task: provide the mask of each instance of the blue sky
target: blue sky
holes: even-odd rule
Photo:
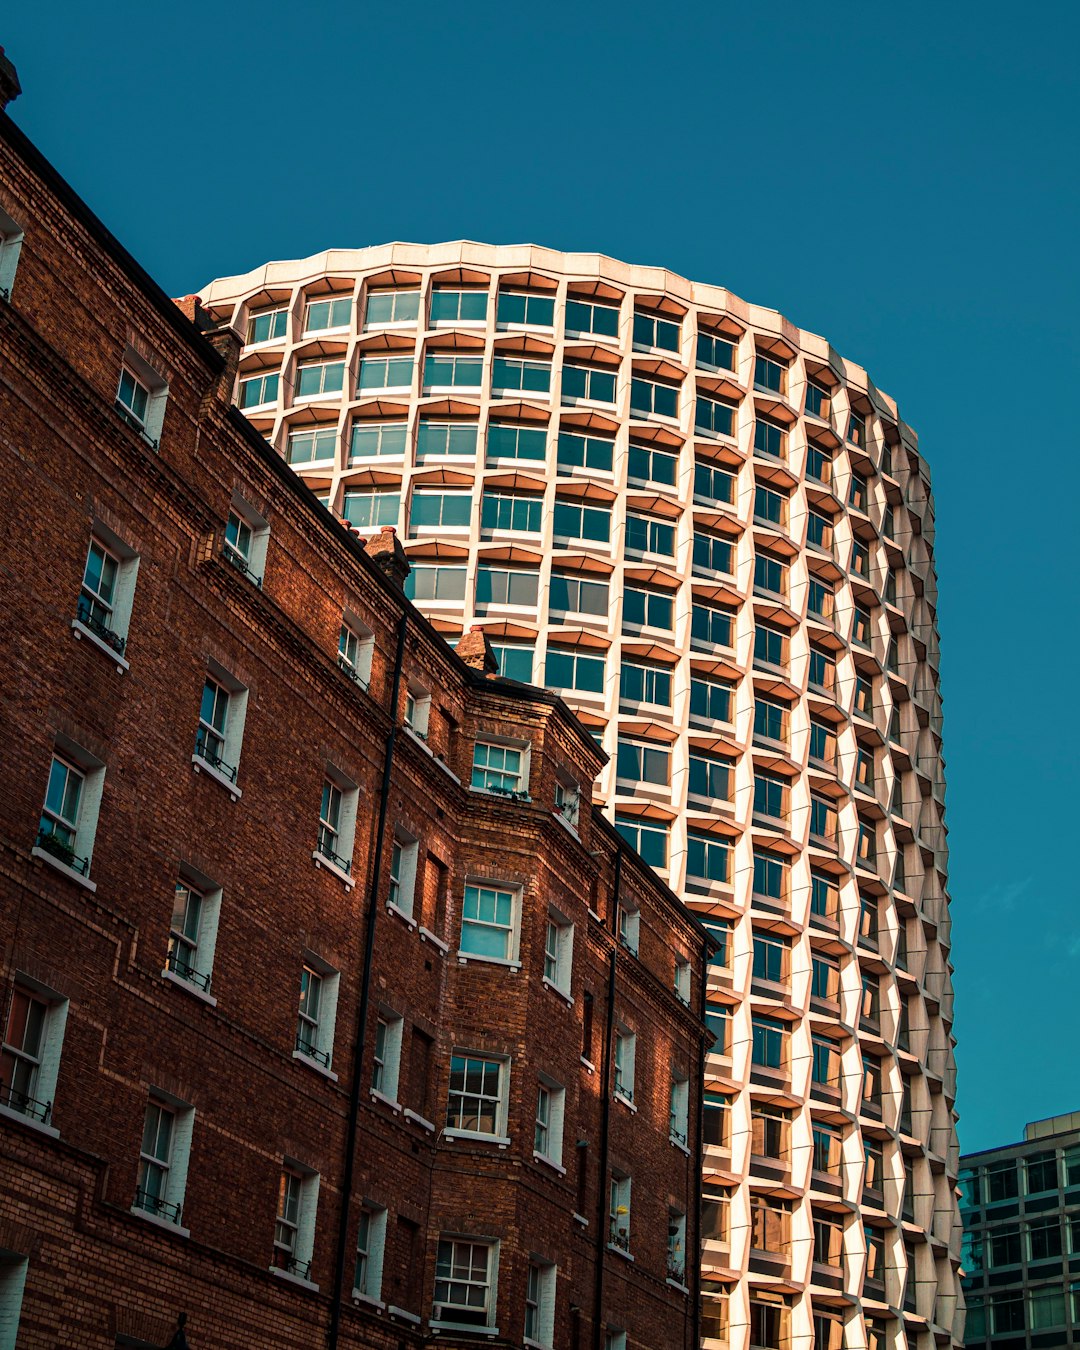
[[[1069,411],[1080,371],[1077,149],[1080,115],[1074,64],[1080,33],[1080,7],[1069,3],[733,4],[545,3],[282,4],[87,5],[11,6],[0,33],[25,87],[12,116],[171,294],[191,292],[213,277],[335,246],[463,238],[602,252],[723,285],[822,334],[896,398],[932,467],[937,507],[962,1148],[979,1149],[1018,1137],[1026,1120],[1080,1107],[1080,923],[1073,843],[1079,838],[1070,689],[1076,666],[1077,433]]]

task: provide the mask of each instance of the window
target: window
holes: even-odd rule
[[[784,1162],[788,1161],[791,1113],[787,1109],[762,1100],[751,1100],[751,1151],[754,1156]]]
[[[33,854],[84,878],[89,875],[105,771],[104,764],[65,739],[58,743],[52,756],[46,793]]]
[[[814,1171],[835,1177],[840,1175],[842,1157],[841,1136],[839,1128],[835,1126],[816,1121],[813,1124],[812,1147],[812,1165]]]
[[[0,1057],[0,1107],[50,1126],[69,1001],[36,985],[17,981],[12,991]]]
[[[751,1247],[755,1250],[785,1256],[789,1254],[791,1202],[777,1199],[765,1194],[751,1194]]]
[[[314,956],[308,956],[301,972],[298,1013],[294,1052],[294,1057],[304,1057],[329,1070],[331,1065],[338,996],[339,973]]]
[[[731,682],[692,676],[690,684],[690,714],[692,718],[697,718],[711,722],[715,720],[729,725],[733,719],[732,713],[734,686]]]
[[[609,1192],[609,1244],[623,1251],[629,1251],[631,1214],[630,1206],[631,1190],[631,1179],[629,1175],[613,1171],[610,1179]]]
[[[1049,1218],[1032,1220],[1028,1227],[1030,1261],[1035,1262],[1060,1258],[1062,1251],[1061,1225],[1057,1215]]]
[[[686,1215],[681,1211],[669,1209],[668,1216],[667,1261],[667,1278],[680,1285],[684,1285],[686,1278]]]
[[[811,1081],[815,1086],[822,1087],[833,1092],[838,1091],[840,1084],[841,1060],[839,1048],[836,1042],[825,1036],[814,1034],[812,1040]]]
[[[880,1229],[864,1226],[864,1237],[866,1245],[866,1280],[880,1286],[884,1285],[885,1277],[885,1241],[884,1234]]]
[[[623,627],[648,627],[668,632],[673,631],[674,617],[674,600],[670,593],[640,588],[627,585],[623,593]]]
[[[320,397],[342,391],[344,379],[344,360],[332,360],[330,361],[310,361],[298,363],[297,369],[295,399]]]
[[[830,518],[810,508],[807,514],[807,545],[827,553],[831,554],[833,542],[833,524]]]
[[[194,1117],[194,1109],[185,1104],[152,1096],[148,1102],[144,1117],[136,1193],[133,1210],[176,1225],[180,1224],[185,1193]]]
[[[329,297],[308,301],[305,313],[304,333],[309,333],[348,328],[352,317],[352,295]]]
[[[778,984],[786,982],[789,973],[790,961],[790,940],[771,932],[755,932],[753,938],[752,978]]]
[[[1016,1332],[1022,1335],[1025,1329],[1025,1312],[1023,1294],[1019,1291],[995,1293],[990,1295],[991,1303],[990,1307],[992,1334],[998,1335],[1010,1332]]]
[[[703,1126],[705,1146],[726,1149],[730,1146],[732,1095],[706,1091],[704,1095],[703,1111],[704,1119]]]
[[[690,748],[688,794],[711,801],[727,802],[732,800],[734,760],[706,754]]]
[[[358,393],[362,395],[367,392],[389,389],[408,390],[412,387],[414,362],[411,354],[407,356],[383,357],[361,356],[358,383]]]
[[[864,1158],[864,1171],[863,1190],[880,1196],[883,1192],[884,1169],[883,1150],[881,1143],[871,1138],[864,1136],[863,1144]]]
[[[709,961],[709,971],[730,972],[732,959],[732,941],[733,925],[731,920],[706,917],[701,921],[718,946]]]
[[[330,462],[336,459],[339,435],[336,425],[290,432],[287,439],[286,460],[292,466],[320,462]],[[377,448],[357,450],[358,435],[365,429],[361,423],[353,427],[352,456],[383,453]],[[401,425],[401,450],[397,453],[404,453],[404,424]]]
[[[428,353],[424,366],[424,389],[461,387],[468,388],[479,388],[482,382],[483,360],[481,356],[468,354],[442,353]]]
[[[868,719],[872,718],[873,700],[873,682],[864,676],[856,674],[855,682],[854,712]]]
[[[872,870],[876,866],[877,848],[876,827],[873,822],[860,819],[858,826],[857,847],[856,860],[858,864]]]
[[[473,499],[470,491],[442,491],[417,487],[412,493],[409,525],[412,532],[430,529],[441,531],[446,528],[459,528],[467,530],[472,517]]]
[[[780,527],[785,527],[787,519],[788,498],[783,494],[759,485],[755,488],[754,505],[754,516],[755,520]]]
[[[538,1085],[536,1116],[534,1124],[534,1154],[558,1167],[562,1166],[563,1144],[563,1123],[565,1094],[564,1087],[543,1075]]]
[[[594,655],[587,651],[551,647],[548,652],[545,677],[545,684],[550,688],[576,690],[580,692],[603,693],[605,678],[605,661],[603,657]]]
[[[1024,1160],[1025,1186],[1026,1193],[1033,1195],[1058,1189],[1056,1151],[1050,1150],[1028,1155]]]
[[[855,775],[855,786],[871,793],[874,791],[875,774],[874,751],[860,745],[857,751]]]
[[[557,466],[560,473],[571,473],[578,469],[585,469],[608,473],[613,469],[614,441],[607,437],[581,434],[564,430],[559,433],[557,445]]]
[[[548,393],[550,389],[551,367],[550,362],[532,361],[516,358],[494,357],[492,368],[492,394],[496,397],[505,392]]]
[[[506,423],[490,423],[487,436],[487,462],[500,459],[543,461],[547,458],[547,429],[514,425]]]
[[[784,393],[786,385],[786,366],[759,353],[755,356],[754,385],[755,389],[763,392]]]
[[[314,860],[321,865],[327,864],[348,877],[351,871],[352,859],[359,794],[358,786],[334,768],[328,766],[322,785],[319,820]]]
[[[498,325],[513,325],[552,328],[554,313],[554,297],[549,295],[508,291],[500,291],[498,296],[496,321]]]
[[[532,648],[501,644],[492,642],[492,650],[498,663],[498,671],[501,676],[524,683],[532,683],[533,661],[534,652]]]
[[[828,419],[830,408],[830,394],[827,389],[808,378],[806,388],[804,403],[804,412],[808,415],[824,420]]]
[[[413,918],[419,845],[419,841],[399,829],[395,833],[391,854],[390,882],[388,893],[388,904],[409,918]]]
[[[810,911],[811,915],[831,920],[835,920],[839,904],[838,886],[835,878],[825,873],[811,869],[811,896]]]
[[[555,812],[576,832],[578,826],[581,800],[580,787],[576,782],[559,772],[555,784],[554,796]]]
[[[574,925],[555,909],[549,909],[545,928],[544,979],[569,998],[571,983]]]
[[[809,833],[813,837],[835,846],[837,838],[837,811],[835,803],[830,799],[811,793]]]
[[[755,625],[753,657],[755,665],[782,669],[787,664],[788,642],[787,633],[783,630],[764,623],[759,623]]]
[[[276,340],[284,337],[287,331],[288,307],[280,307],[253,314],[249,318],[246,344],[251,345]]]
[[[128,347],[120,375],[114,404],[124,420],[156,448],[161,433],[168,390],[164,380],[132,350]],[[274,398],[278,392],[275,382]]]
[[[685,1147],[688,1141],[689,1099],[689,1084],[686,1078],[673,1075],[671,1082],[669,1114],[669,1139]]]
[[[78,637],[80,630],[87,631],[120,657],[124,654],[132,609],[139,558],[115,536],[99,525],[91,537],[73,626]]]
[[[635,1064],[636,1052],[636,1034],[624,1025],[617,1023],[615,1037],[614,1066],[614,1095],[632,1103],[634,1096]]]
[[[863,513],[867,512],[869,491],[867,479],[853,471],[849,481],[848,506]]]
[[[786,561],[772,554],[758,551],[755,555],[754,580],[755,590],[762,591],[783,597],[787,595],[788,567]]]
[[[609,605],[609,587],[606,581],[591,580],[585,577],[556,571],[552,573],[549,596],[550,609],[558,612],[587,614],[599,617],[608,615]],[[531,601],[522,603],[535,603],[535,594]]]
[[[403,724],[422,739],[427,739],[432,701],[430,692],[416,681],[408,680],[406,690]]]
[[[620,943],[633,955],[637,956],[639,949],[640,925],[640,909],[636,904],[627,902],[620,902],[618,907],[617,928]]]
[[[735,419],[735,407],[729,403],[707,397],[699,391],[695,403],[695,430],[706,435],[730,437],[734,435]]]
[[[670,751],[667,747],[644,742],[638,742],[619,739],[617,753],[617,775],[619,779],[635,784],[642,783],[667,787],[670,782]]]
[[[497,1334],[495,1326],[497,1244],[485,1241],[474,1241],[458,1238],[443,1238],[438,1242],[431,1321],[433,1325],[488,1329]]]
[[[726,1056],[730,1054],[731,1046],[731,1029],[732,1009],[727,1005],[709,1005],[706,1010],[705,1021],[711,1040],[706,1038],[706,1052],[711,1055]]]
[[[554,1308],[557,1270],[553,1263],[530,1259],[527,1276],[524,1332],[526,1344],[551,1348],[554,1344]]]
[[[409,325],[416,323],[419,313],[420,294],[418,289],[382,289],[368,291],[365,320],[365,328],[386,325]]]
[[[788,816],[788,801],[789,787],[787,778],[761,770],[757,770],[754,775],[754,786],[753,809],[755,816],[762,816],[784,821]]]
[[[786,856],[772,853],[762,849],[755,849],[753,855],[753,889],[755,898],[776,901],[785,901],[788,893],[788,878],[790,863]]]
[[[353,1294],[378,1302],[381,1296],[387,1213],[385,1208],[365,1205],[360,1215],[354,1271]]]
[[[460,290],[447,287],[437,287],[432,290],[430,305],[430,323],[433,328],[442,325],[463,325],[482,324],[486,322],[488,302],[488,292],[481,290]]]
[[[170,974],[208,993],[210,992],[220,910],[221,890],[205,879],[182,874],[175,883],[165,974]]]
[[[807,478],[825,484],[830,483],[832,478],[832,457],[828,452],[811,443],[807,449],[806,472]]]
[[[568,363],[563,366],[562,381],[562,400],[564,404],[571,404],[581,400],[614,405],[616,397],[616,373],[610,369],[575,365]]]
[[[693,603],[691,615],[691,639],[712,646],[719,646],[730,649],[733,645],[735,612],[730,609],[705,604]]]
[[[628,453],[628,478],[635,481],[655,483],[666,486],[675,486],[678,464],[677,456],[667,451],[647,446],[630,443]]]
[[[517,919],[520,902],[519,891],[468,883],[465,888],[462,916],[460,950],[462,954],[509,962],[516,958]]]
[[[417,601],[459,602],[465,599],[466,569],[462,567],[416,565],[406,580],[404,589],[407,597]]]
[[[290,1274],[306,1281],[310,1278],[319,1185],[319,1174],[287,1159],[280,1176],[278,1202],[274,1233],[272,1269]]]
[[[730,339],[706,332],[699,332],[697,338],[696,361],[698,366],[709,369],[733,371],[735,367],[736,344]]]
[[[750,1314],[750,1350],[779,1350],[788,1344],[789,1309],[782,1303],[751,1298],[749,1306]]]
[[[731,540],[711,532],[698,530],[694,532],[692,559],[695,570],[716,574],[732,575],[734,571],[734,546]]]
[[[640,855],[645,862],[655,868],[665,869],[667,865],[668,829],[665,825],[645,817],[628,816],[617,814],[615,818],[616,827],[621,835]]]
[[[672,673],[663,667],[647,666],[624,661],[620,669],[620,699],[629,702],[642,702],[670,708],[672,704]]]
[[[565,318],[565,332],[576,334],[590,334],[617,338],[620,312],[618,307],[604,304],[587,302],[579,299],[568,298],[566,303]]]
[[[836,668],[833,653],[811,644],[809,659],[808,680],[811,687],[823,692],[830,692],[836,685]]]
[[[760,456],[778,459],[786,458],[786,430],[780,425],[759,417],[754,423],[754,451]]]
[[[213,662],[204,680],[193,759],[196,768],[208,769],[229,787],[234,796],[238,795],[234,786],[237,779],[247,702],[248,691]]]
[[[606,543],[610,541],[610,509],[590,506],[576,501],[561,500],[557,498],[554,507],[554,534],[558,538],[589,540]]]
[[[852,410],[849,422],[847,441],[857,446],[866,447],[866,427],[865,418]]]
[[[753,731],[755,740],[768,741],[787,745],[790,716],[790,706],[786,703],[760,695],[755,698]]]
[[[338,665],[354,682],[365,688],[369,686],[374,646],[374,633],[347,615],[339,634]]]
[[[423,417],[417,424],[417,442],[416,457],[419,464],[431,459],[450,457],[473,458],[476,452],[478,431],[477,423],[468,421],[452,422],[437,422]],[[405,445],[402,438],[402,452]]]
[[[388,1008],[380,1008],[376,1020],[373,1056],[371,1091],[393,1106],[398,1106],[399,1078],[404,1025],[403,1018]]]
[[[871,1056],[863,1055],[862,1060],[863,1077],[862,1082],[862,1099],[864,1107],[875,1108],[876,1113],[880,1113],[882,1096],[882,1066],[881,1061]]]
[[[734,504],[735,476],[731,470],[698,460],[694,467],[694,497],[711,504],[717,503]]]
[[[752,1065],[778,1071],[786,1068],[788,1031],[786,1024],[776,1019],[754,1014],[752,1021]]]
[[[474,744],[474,754],[471,787],[504,795],[514,795],[524,791],[525,787],[526,750],[522,747],[478,741]]]
[[[679,387],[642,378],[634,377],[631,382],[631,407],[632,415],[649,417],[653,415],[672,419],[678,419]]]
[[[223,557],[257,586],[261,586],[265,567],[269,529],[267,521],[246,503],[235,497],[226,522],[223,544]]]
[[[853,643],[864,648],[869,648],[872,631],[872,622],[870,613],[866,608],[855,604],[853,608],[853,617],[851,638]]]
[[[482,497],[481,526],[485,531],[512,531],[540,533],[542,521],[543,497],[516,493],[484,492]]]
[[[869,551],[865,543],[855,538],[852,545],[850,568],[852,573],[865,579],[869,577],[870,566]]]
[[[0,1347],[4,1350],[15,1350],[18,1335],[26,1277],[29,1263],[28,1258],[16,1252],[0,1249]],[[0,281],[5,280],[4,263],[4,239],[0,234]],[[6,219],[0,211],[0,229]],[[11,275],[7,279],[7,287],[10,287]]]
[[[448,1100],[445,1126],[449,1132],[481,1135],[492,1138],[500,1138],[506,1135],[506,1105],[509,1064],[507,1060],[456,1050],[451,1056]]]
[[[812,954],[811,985],[811,997],[835,1004],[839,995],[840,974],[838,960],[815,950]]]
[[[280,374],[278,370],[263,370],[256,373],[240,377],[238,399],[239,407],[245,410],[273,404],[277,401],[279,393]]]
[[[678,323],[651,313],[635,311],[633,318],[633,343],[635,347],[643,347],[677,352],[680,344],[680,327]]]
[[[689,831],[687,838],[687,877],[699,881],[728,884],[731,879],[731,842],[727,837]]]
[[[624,546],[626,552],[647,553],[667,557],[675,557],[675,526],[666,522],[628,512],[625,529]]]
[[[366,491],[346,488],[343,497],[342,517],[356,528],[364,529],[397,524],[400,512],[400,492],[391,490]]]

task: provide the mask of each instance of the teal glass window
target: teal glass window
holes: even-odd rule
[[[834,919],[838,911],[839,901],[838,887],[836,879],[830,875],[813,869],[811,875],[811,893],[810,910],[811,914],[821,918]]]
[[[735,475],[729,470],[700,461],[696,461],[694,475],[694,494],[696,498],[709,502],[732,504],[734,499]]]
[[[563,402],[582,400],[611,404],[615,403],[616,379],[615,372],[609,369],[580,366],[567,363],[563,366],[562,383],[562,394]]]
[[[831,585],[814,577],[810,577],[808,585],[808,613],[821,619],[826,620],[830,619],[833,613],[835,597],[834,591]]]
[[[680,344],[680,323],[649,313],[635,311],[633,325],[633,342],[635,346],[677,352]]]
[[[647,553],[668,557],[675,557],[675,526],[649,517],[628,513],[626,520],[624,548],[626,552]]]
[[[430,325],[462,323],[481,323],[487,320],[488,291],[474,289],[466,290],[438,287],[432,291],[430,306]]]
[[[352,296],[328,297],[309,301],[306,307],[304,331],[308,333],[346,328],[350,325],[352,314]]]
[[[450,567],[428,566],[418,564],[414,566],[405,583],[405,594],[410,599],[418,601],[459,601],[465,599],[466,569],[462,567]]]
[[[505,423],[491,422],[488,427],[487,442],[487,461],[505,459],[535,461],[545,461],[547,452],[547,433],[545,428],[529,427]]]
[[[297,369],[296,397],[312,397],[339,391],[343,388],[344,368],[344,361],[339,360],[328,362],[310,362],[299,365]]]
[[[338,432],[336,426],[290,432],[287,444],[287,463],[294,465],[331,460],[336,456],[338,441]]]
[[[735,417],[735,408],[731,404],[707,397],[699,392],[696,399],[695,414],[695,428],[705,433],[730,437],[734,435]]]
[[[481,356],[443,353],[439,354],[432,353],[426,357],[424,369],[424,388],[441,387],[479,388],[482,382],[483,360]]]
[[[665,668],[623,661],[620,670],[620,698],[630,702],[642,702],[664,707],[672,707],[672,673]]]
[[[715,574],[732,575],[734,566],[734,547],[732,542],[725,537],[705,531],[696,531],[693,537],[693,564],[695,569]]]
[[[395,491],[365,491],[353,489],[345,489],[342,515],[353,525],[360,528],[368,528],[397,524],[400,512],[400,493]]]
[[[852,412],[850,417],[847,438],[850,443],[860,447],[866,447],[866,425],[865,418],[858,413]]]
[[[734,631],[734,611],[704,604],[694,603],[692,607],[691,624],[691,638],[699,641],[728,648],[732,647]]]
[[[419,314],[420,293],[418,289],[385,289],[368,292],[365,326],[370,327],[391,324],[415,324]]]
[[[388,456],[403,457],[406,451],[407,437],[407,427],[405,421],[386,423],[353,422],[350,445],[350,461],[359,459]]]
[[[754,516],[756,520],[781,527],[786,524],[788,499],[785,495],[759,485],[755,488],[754,507]]]
[[[539,575],[535,570],[497,568],[481,564],[478,568],[476,583],[476,601],[478,605],[503,604],[535,607],[538,595]]]
[[[756,1014],[752,1019],[752,1063],[756,1066],[779,1071],[784,1067],[784,1055],[787,1036],[786,1024],[781,1021]]]
[[[607,437],[591,436],[568,431],[560,431],[558,439],[557,463],[560,472],[584,468],[604,472],[611,472],[613,467],[614,441]]]
[[[755,931],[753,935],[752,978],[756,980],[763,980],[773,983],[782,983],[786,977],[789,952],[788,942],[783,938],[772,933]]]
[[[754,381],[754,388],[764,392],[783,393],[785,384],[786,368],[781,364],[759,353],[755,358]]]
[[[280,372],[264,372],[241,379],[239,387],[239,405],[242,410],[276,402],[279,392]]]
[[[623,626],[645,626],[671,632],[673,628],[673,616],[674,608],[673,599],[668,593],[627,586],[624,590],[623,607]]]
[[[413,360],[412,356],[391,358],[366,356],[361,359],[358,387],[360,392],[390,388],[407,389],[411,387],[413,375]]]
[[[689,831],[687,839],[687,876],[697,880],[727,884],[730,880],[731,858],[732,851],[730,841],[724,837]]]
[[[804,410],[806,414],[820,419],[827,419],[828,415],[830,397],[828,391],[811,380],[807,380],[804,404]]]
[[[782,667],[786,665],[787,653],[787,639],[785,631],[760,623],[755,628],[754,653],[754,664],[775,667]]]
[[[575,334],[589,334],[608,337],[617,337],[619,322],[619,308],[608,305],[569,298],[566,303],[565,322],[565,332]]]
[[[786,819],[788,811],[788,781],[784,777],[759,770],[754,775],[753,811],[755,815],[781,820]]]
[[[609,587],[607,582],[587,579],[575,574],[552,572],[548,605],[552,611],[562,613],[580,613],[606,617],[609,607]]]
[[[832,479],[832,457],[828,452],[810,442],[807,449],[806,474],[808,478],[827,485]]]
[[[278,308],[251,315],[248,325],[247,343],[251,345],[283,338],[287,333],[288,308]]]
[[[731,682],[714,680],[702,677],[692,677],[690,689],[690,712],[693,717],[730,724],[732,720],[734,686]]]
[[[524,683],[531,683],[533,678],[534,649],[530,647],[492,643],[492,649],[498,663],[498,673],[504,678],[512,679]]]
[[[786,449],[786,430],[779,425],[759,417],[755,422],[754,433],[754,450],[759,455],[774,458],[784,458]]]
[[[790,709],[788,704],[760,695],[755,699],[753,732],[755,738],[787,744]]]
[[[812,645],[810,652],[809,669],[809,681],[810,685],[822,690],[829,690],[835,685],[835,663],[831,653]]]
[[[411,530],[440,527],[460,528],[469,526],[472,514],[473,501],[471,492],[446,492],[417,488],[412,495],[409,523]]]
[[[784,560],[766,552],[758,552],[755,556],[754,579],[755,589],[781,596],[787,596],[787,587],[788,567]]]
[[[481,526],[486,531],[500,531],[507,530],[536,533],[541,531],[543,499],[538,496],[508,493],[485,492],[482,497]]]
[[[755,895],[781,901],[785,896],[789,865],[786,857],[758,849],[754,851],[753,864],[753,889]]]
[[[665,868],[667,864],[668,836],[668,828],[648,818],[620,815],[616,815],[615,822],[617,830],[639,854],[648,865],[658,868]]]
[[[698,366],[708,369],[734,371],[736,347],[732,341],[721,336],[705,332],[698,332],[696,357]]]
[[[454,457],[474,457],[476,451],[478,431],[477,423],[468,421],[452,422],[440,422],[422,418],[418,423],[416,456],[419,463],[431,458]]]
[[[548,651],[545,676],[545,683],[548,687],[574,690],[593,693],[603,693],[605,676],[605,661],[603,657],[579,651],[552,647]]]
[[[643,783],[667,787],[670,783],[670,752],[667,747],[643,742],[625,740],[619,738],[617,752],[617,775],[619,779],[635,783]]]
[[[492,390],[522,392],[549,392],[551,371],[550,363],[513,358],[497,357],[493,360]]]
[[[556,499],[554,510],[554,534],[558,537],[589,540],[608,543],[610,539],[610,510],[591,506],[580,503]]]
[[[708,755],[691,750],[689,762],[689,791],[691,795],[718,801],[731,801],[733,762],[729,759]]]
[[[631,411],[645,416],[655,415],[674,419],[678,417],[678,407],[679,391],[677,387],[637,377],[631,380]]]
[[[507,960],[512,953],[514,894],[506,890],[468,885],[465,890],[462,912],[461,951],[469,954]],[[477,1076],[476,1091],[483,1092],[484,1065],[496,1080],[499,1072],[499,1061],[485,1061],[481,1059],[461,1059],[462,1072],[467,1064]],[[476,1123],[494,1128],[494,1121],[481,1116],[463,1117],[465,1124]],[[475,750],[487,749],[496,750],[503,747],[484,747],[478,744]],[[474,767],[473,786],[479,786],[476,782],[477,772]],[[488,1087],[487,1091],[497,1093],[497,1087]]]
[[[677,455],[657,448],[631,443],[628,452],[628,476],[631,480],[656,483],[665,486],[674,486],[676,482],[678,462]]]
[[[549,328],[553,326],[554,310],[554,297],[550,295],[504,291],[499,291],[496,320],[499,325],[524,325]]]

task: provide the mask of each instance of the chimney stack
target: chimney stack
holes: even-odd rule
[[[22,91],[15,66],[6,55],[3,47],[0,47],[0,111],[6,109],[7,105],[18,97]]]
[[[402,545],[393,526],[383,526],[378,533],[364,541],[365,550],[370,558],[399,589],[403,589],[405,581],[411,571],[411,567]]]
[[[470,629],[459,641],[456,648],[457,655],[470,667],[486,675],[498,674],[498,662],[485,631],[480,625],[473,625]]]

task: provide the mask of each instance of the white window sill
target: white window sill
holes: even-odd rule
[[[500,1335],[498,1326],[479,1326],[448,1321],[431,1319],[429,1325],[433,1331],[445,1330],[466,1333],[494,1338]]]
[[[614,1091],[614,1099],[622,1105],[633,1114],[638,1114],[638,1108],[633,1102],[617,1089]]]
[[[129,1212],[133,1215],[157,1228],[183,1238],[190,1238],[190,1230],[172,1221],[150,1213],[136,1206],[132,1206]]]
[[[386,1309],[389,1315],[415,1325],[420,1325],[421,1319],[419,1316],[408,1311],[393,1305],[388,1305]]]
[[[237,800],[243,795],[235,782],[222,773],[199,755],[192,753],[191,760],[195,772],[205,774],[218,783],[228,792],[233,801]]]
[[[673,1137],[669,1136],[669,1144],[688,1157],[690,1157],[690,1151],[688,1147]]]
[[[386,1307],[385,1303],[381,1300],[354,1288],[352,1291],[352,1298],[355,1303],[364,1305],[378,1311],[383,1311]]]
[[[388,913],[396,917],[401,921],[410,929],[415,931],[418,927],[417,923],[410,914],[391,902],[386,902],[386,909]]]
[[[403,1110],[400,1102],[392,1099],[373,1087],[369,1091],[371,1099],[381,1103],[391,1109],[394,1114],[398,1114]]]
[[[96,892],[97,884],[73,868],[69,867],[58,858],[49,852],[35,845],[31,850],[31,857],[40,859],[66,877],[72,880],[92,893]]]
[[[271,1266],[268,1271],[277,1277],[290,1283],[313,1292],[319,1292],[319,1285],[312,1281],[275,1266]]]
[[[332,1082],[338,1082],[338,1077],[329,1066],[325,1066],[299,1050],[293,1049],[292,1058],[304,1064],[309,1068]]]
[[[555,809],[552,814],[575,840],[580,841],[580,837],[577,827],[568,820],[562,811]],[[573,693],[577,691],[567,691]]]
[[[406,1107],[403,1112],[404,1118],[413,1121],[426,1131],[434,1135],[436,1128],[434,1124],[416,1112]]]
[[[581,1065],[586,1069],[588,1073],[593,1074],[595,1073],[595,1065],[585,1057],[581,1055],[580,1060]]]
[[[533,1161],[544,1165],[562,1176],[566,1176],[566,1168],[545,1155],[533,1151]]]
[[[635,1259],[632,1254],[620,1247],[612,1243],[607,1243],[607,1249],[608,1251],[619,1256],[623,1259],[634,1264]]]
[[[589,1222],[587,1218],[575,1212],[572,1215],[573,1220],[583,1228],[587,1228],[589,1226]]]
[[[421,941],[432,943],[444,956],[448,951],[449,945],[425,927],[421,926],[418,929]]]
[[[217,1007],[217,1001],[215,997],[192,982],[166,968],[161,971],[162,978],[182,989],[187,993],[210,1006]]]
[[[118,673],[122,674],[130,668],[129,663],[113,648],[96,634],[92,630],[77,619],[71,619],[71,626],[73,637],[77,640],[86,639],[104,653],[116,666]]]
[[[686,1295],[690,1294],[687,1286],[680,1282],[668,1276],[665,1281],[668,1286]]]
[[[51,1138],[59,1139],[60,1135],[57,1128],[8,1106],[0,1104],[0,1119],[15,1121]]]
[[[460,786],[461,780],[453,772],[442,758],[434,754],[426,740],[422,737],[411,727],[403,725],[403,729],[412,741],[417,745],[456,783]]]
[[[474,962],[506,968],[512,972],[518,972],[521,968],[521,961],[469,953],[459,949],[456,955],[459,964],[463,965]]]
[[[512,1143],[508,1136],[498,1136],[462,1130],[450,1129],[443,1129],[442,1138],[449,1141],[458,1140],[473,1143],[484,1143],[497,1145],[499,1149],[506,1149]]]
[[[351,875],[316,850],[311,855],[317,869],[324,869],[341,880],[347,891],[351,891],[355,885],[355,881]]]
[[[546,976],[542,976],[542,984],[546,987],[569,1007],[573,1008],[574,1000],[572,996],[560,988]]]

